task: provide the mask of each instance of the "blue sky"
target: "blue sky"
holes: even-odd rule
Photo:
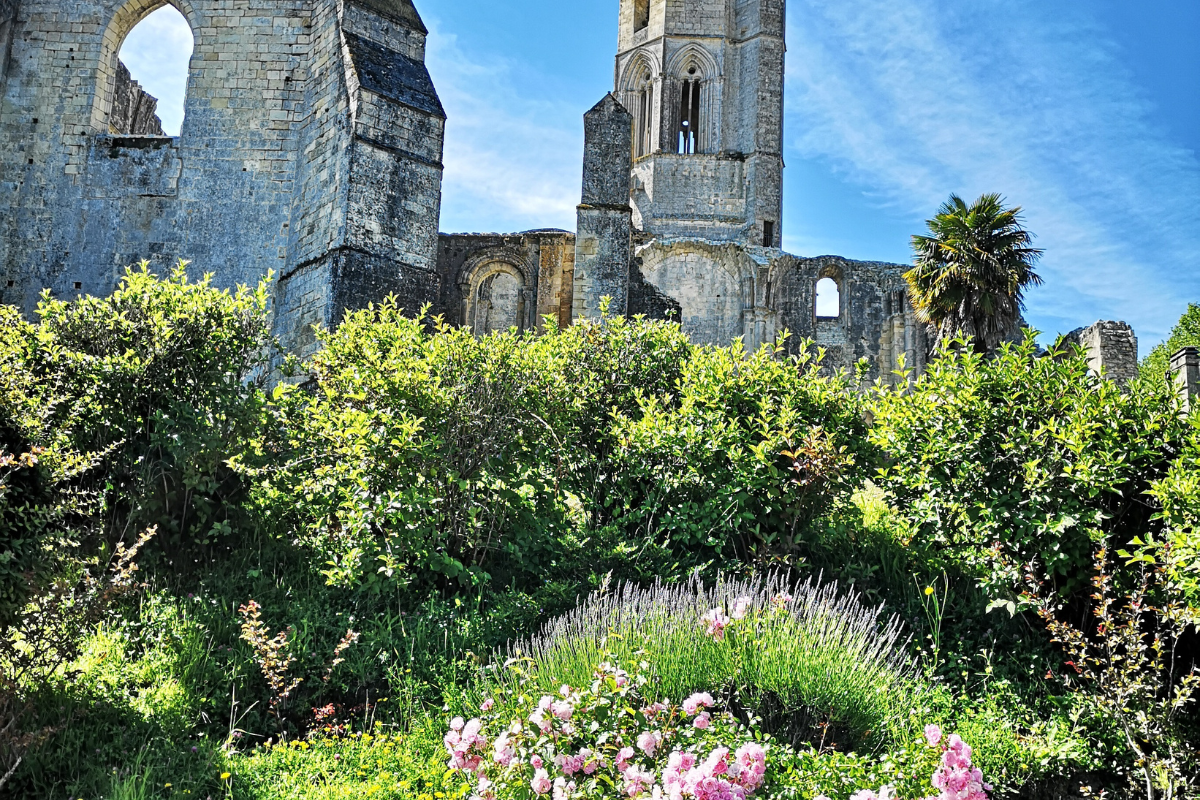
[[[827,254],[908,263],[909,238],[953,191],[969,198],[994,190],[1026,209],[1027,224],[1047,252],[1040,271],[1047,285],[1029,292],[1027,319],[1049,335],[1103,319],[1125,319],[1139,331],[1143,355],[1164,336],[1190,300],[1200,302],[1200,0],[972,0],[789,0],[784,245],[799,256]],[[431,33],[427,62],[448,113],[442,229],[446,231],[512,231],[540,227],[573,228],[581,172],[582,114],[612,86],[618,0],[416,0]],[[136,29],[121,52],[136,77],[158,98],[167,131],[178,129],[190,36],[177,12],[164,8]]]

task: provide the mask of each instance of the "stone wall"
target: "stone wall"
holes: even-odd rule
[[[423,61],[425,30],[410,0],[78,0],[23,0],[0,99],[0,142],[0,300],[31,309],[43,287],[62,297],[110,292],[126,266],[146,258],[160,268],[186,257],[196,274],[212,273],[217,286],[230,287],[276,275],[276,329],[289,348],[304,355],[315,346],[309,323],[336,324],[342,309],[360,307],[391,292],[402,294],[412,308],[437,300],[436,256],[444,114]],[[168,1],[182,12],[195,35],[183,129],[175,140],[110,134],[112,127],[125,133],[117,94],[122,72],[116,55],[125,36],[142,18]],[[0,19],[14,4],[0,0]]]
[[[1088,327],[1077,329],[1064,337],[1066,341],[1080,346],[1086,351],[1090,370],[1119,383],[1124,383],[1137,377],[1139,371],[1138,354],[1138,340],[1132,328],[1124,322],[1100,321]]]
[[[440,315],[450,324],[467,326],[480,335],[506,330],[514,326],[521,330],[543,330],[548,319],[563,327],[570,326],[576,237],[565,230],[537,230],[514,234],[442,234],[439,239],[437,268],[440,290],[432,313]]]
[[[128,69],[123,62],[118,61],[111,112],[109,119],[110,133],[140,136],[165,136],[161,121],[157,114],[158,100],[147,93],[139,83],[133,80]]]
[[[779,313],[779,327],[792,335],[786,346],[792,353],[798,349],[802,340],[811,339],[826,351],[826,364],[834,369],[849,368],[866,359],[869,380],[881,379],[893,384],[900,379],[895,373],[901,366],[918,374],[924,370],[929,344],[925,326],[916,320],[902,275],[910,268],[902,265],[856,261],[835,256],[803,258],[786,255],[772,264],[768,304]],[[837,285],[840,302],[836,318],[817,317],[816,300],[817,283],[827,277]]]

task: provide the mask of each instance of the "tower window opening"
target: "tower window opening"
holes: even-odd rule
[[[649,9],[650,0],[634,0],[634,32],[640,31],[648,27],[650,8]]]
[[[816,287],[815,314],[817,318],[832,319],[840,317],[841,310],[840,289],[836,281],[831,278],[823,278],[817,282]]]
[[[700,104],[701,96],[701,80],[692,78],[683,80],[681,93],[679,123],[677,138],[678,145],[677,152],[681,154],[695,154],[701,151],[699,138],[701,126]],[[696,73],[693,67],[689,74]]]
[[[183,121],[190,63],[194,47],[194,38],[188,22],[174,6],[165,4],[135,26],[124,40],[119,51],[109,124],[110,132],[116,134],[179,136]]]
[[[654,92],[653,83],[647,78],[642,83],[637,95],[637,107],[635,117],[635,135],[634,140],[635,152],[634,154],[636,159],[652,153]]]
[[[774,221],[764,221],[763,226],[763,246],[769,248],[775,246],[775,225]]]

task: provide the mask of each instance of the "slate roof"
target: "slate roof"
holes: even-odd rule
[[[423,34],[427,34],[428,32],[411,0],[350,0],[353,4],[366,8],[389,18]]]
[[[346,32],[345,37],[361,84],[364,89],[416,109],[444,119],[445,113],[425,63],[379,45],[358,35]]]

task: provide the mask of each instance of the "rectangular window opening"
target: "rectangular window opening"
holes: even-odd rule
[[[764,221],[763,226],[763,246],[770,248],[775,246],[775,225],[774,221]]]
[[[649,23],[650,0],[634,0],[634,31],[637,32],[647,28]]]

